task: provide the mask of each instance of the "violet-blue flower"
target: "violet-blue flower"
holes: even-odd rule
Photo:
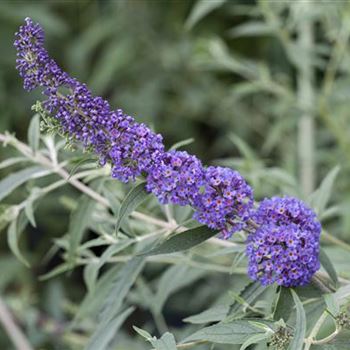
[[[194,217],[200,222],[212,228],[221,230],[223,238],[227,238],[231,237],[233,233],[246,227],[247,222],[250,217],[253,206],[253,193],[251,188],[237,171],[227,168],[210,166],[205,170],[204,177],[204,182],[202,191],[195,197],[194,206],[196,210]]]
[[[280,285],[288,287],[308,284],[313,274],[320,268],[319,257],[319,242],[321,230],[321,226],[314,212],[301,201],[295,198],[289,197],[274,197],[262,201],[254,217],[255,221],[259,226],[256,231],[248,236],[246,252],[249,260],[248,274],[252,279],[261,281],[262,284],[266,285],[275,282]]]
[[[185,152],[173,151],[165,152],[161,136],[151,131],[146,125],[138,123],[130,116],[124,114],[122,110],[112,110],[108,102],[100,97],[95,97],[87,87],[61,70],[55,61],[51,59],[43,46],[44,40],[44,31],[28,17],[16,35],[15,46],[17,50],[17,68],[24,80],[24,87],[29,90],[39,86],[44,88],[43,93],[47,98],[43,103],[45,110],[57,120],[62,133],[67,137],[70,143],[81,142],[85,148],[98,154],[101,166],[109,162],[112,169],[112,176],[124,182],[133,181],[139,175],[145,176],[147,180],[146,190],[153,193],[162,203],[172,203],[182,205],[191,205],[195,211],[195,218],[200,222],[220,231],[223,238],[228,238],[236,231],[245,227],[253,204],[252,191],[240,174],[228,168],[214,167],[204,168],[198,158]]]

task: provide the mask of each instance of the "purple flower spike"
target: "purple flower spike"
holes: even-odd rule
[[[146,125],[138,123],[130,116],[124,114],[122,110],[112,110],[108,102],[100,97],[93,96],[89,88],[61,70],[54,60],[50,58],[44,47],[44,32],[40,26],[28,18],[16,34],[15,46],[17,50],[17,68],[24,81],[24,88],[29,90],[39,87],[43,87],[43,93],[47,98],[43,103],[44,111],[57,121],[61,132],[68,138],[69,142],[81,142],[85,148],[98,154],[100,165],[110,163],[112,170],[112,176],[124,182],[134,181],[137,176],[144,176],[147,180],[146,188],[156,196],[161,203],[170,203],[193,206],[195,212],[194,217],[200,222],[220,231],[223,238],[229,238],[234,232],[246,227],[253,205],[252,190],[237,172],[227,168],[215,167],[204,168],[198,158],[185,152],[173,151],[165,152],[161,135],[155,134]]]
[[[228,239],[233,233],[246,227],[246,223],[250,217],[253,206],[253,193],[251,188],[245,181],[241,175],[237,172],[228,168],[216,167],[211,166],[206,169],[204,176],[203,190],[195,197],[194,206],[196,210],[194,217],[200,222],[207,225],[211,228],[221,230],[223,238]]]
[[[246,252],[249,259],[249,265],[248,274],[254,280],[259,280],[262,284],[267,285],[275,282],[286,287],[289,287],[308,284],[313,274],[320,268],[319,257],[319,242],[321,230],[321,226],[317,219],[316,214],[301,201],[295,198],[287,197],[282,198],[276,197],[262,201],[255,215],[255,220],[260,226],[254,234],[250,234],[247,241],[247,247]]]

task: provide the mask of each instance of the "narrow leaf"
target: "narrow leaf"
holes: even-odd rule
[[[340,307],[338,302],[336,299],[334,294],[325,294],[324,296],[325,302],[327,306],[328,311],[335,317],[339,314],[340,310]]]
[[[321,265],[322,265],[336,286],[338,283],[338,278],[337,273],[330,259],[323,248],[320,249],[319,257]]]
[[[289,318],[292,312],[293,308],[293,302],[291,292],[290,294],[289,288],[284,287],[280,287],[280,289],[278,299],[274,313],[274,318],[277,322],[281,319],[282,319],[286,322]]]
[[[149,340],[153,339],[152,335],[150,334],[146,331],[142,329],[135,326],[133,326],[133,328],[137,333],[148,341],[151,341]]]
[[[96,202],[86,195],[82,195],[79,200],[76,210],[72,213],[69,225],[68,235],[69,239],[69,244],[68,257],[71,264],[74,262],[74,258],[79,245],[82,240],[83,236],[91,221],[91,217],[96,204]],[[92,184],[92,188],[98,191],[100,190],[101,184],[102,182],[99,180]]]
[[[262,334],[266,332],[253,325],[249,322],[249,318],[244,320],[236,320],[232,322],[228,323],[222,323],[207,327],[204,328],[198,331],[184,340],[184,342],[188,342],[200,340],[204,340],[209,341],[214,343],[225,344],[242,344],[248,340],[248,339],[257,334]],[[269,323],[273,326],[273,322],[265,321],[265,323]]]
[[[247,304],[252,305],[259,295],[266,291],[266,287],[261,285],[260,281],[256,281],[248,284],[239,295],[241,299],[245,301]],[[243,305],[237,302],[235,302],[231,307],[227,321],[234,319],[237,315],[239,311],[243,308]]]
[[[84,158],[79,160],[73,167],[70,171],[68,178],[68,180],[72,177],[83,164],[94,161],[96,165],[96,157],[87,157],[89,158]]]
[[[39,147],[40,135],[40,116],[39,114],[35,114],[32,118],[28,129],[28,136],[27,134],[28,140],[29,146],[30,146],[34,153],[36,153]]]
[[[204,225],[199,227],[192,229],[173,235],[169,238],[161,243],[157,246],[152,249],[139,255],[151,255],[168,254],[187,250],[196,246],[202,243],[217,234],[218,232],[217,230],[213,230]]]
[[[21,185],[32,178],[36,178],[50,174],[50,172],[44,168],[39,166],[34,166],[19,171],[12,174],[0,181],[0,201],[7,196],[14,190]]]
[[[190,144],[194,142],[194,138],[189,138],[187,139],[186,139],[182,141],[176,143],[170,147],[170,150],[175,150],[182,147]]]
[[[97,338],[104,333],[104,329],[110,322],[113,318],[117,316],[119,311],[123,304],[124,299],[128,293],[142,269],[144,265],[144,259],[139,257],[135,257],[123,266],[118,273],[112,285],[109,289],[108,294],[103,305],[102,306],[99,319],[99,323],[93,335],[93,338]]]
[[[336,167],[332,169],[324,179],[320,185],[317,191],[313,194],[312,199],[312,204],[316,211],[318,215],[322,215],[327,205],[331,195],[333,186],[336,178],[339,172],[340,168],[341,167],[337,166]]]
[[[234,27],[233,29],[229,31],[229,34],[233,37],[237,37],[256,36],[260,36],[269,34],[273,33],[273,29],[270,24],[260,21],[250,21]]]
[[[161,277],[158,285],[157,292],[154,297],[153,308],[156,313],[160,313],[166,301],[170,295],[190,284],[202,277],[206,273],[200,269],[189,268],[188,266],[179,264],[171,267],[166,270]]]
[[[148,193],[145,189],[145,182],[143,182],[138,185],[131,189],[131,190],[126,196],[124,200],[121,204],[116,224],[115,231],[118,232],[122,222],[124,218],[128,216],[130,214],[145,200],[148,195]]]
[[[13,253],[18,259],[20,261],[26,266],[28,267],[30,266],[28,262],[24,257],[20,251],[19,248],[18,243],[20,235],[20,233],[17,226],[17,219],[13,220],[9,226],[7,234],[8,245]]]
[[[33,227],[36,227],[36,223],[34,215],[33,200],[28,200],[25,206],[24,210],[27,217],[30,223]]]
[[[197,324],[202,324],[221,321],[221,320],[225,318],[229,310],[229,306],[227,305],[217,305],[202,312],[196,315],[191,316],[184,319],[183,321],[188,323]]]
[[[124,322],[130,315],[134,310],[132,306],[118,316],[113,319],[104,327],[102,331],[93,335],[85,348],[87,350],[105,350],[108,346],[111,341]]]
[[[292,340],[289,347],[289,350],[299,350],[303,348],[303,346],[306,330],[306,317],[304,308],[296,292],[292,289],[290,289],[294,302],[296,306],[296,317],[295,332]]]
[[[112,245],[107,248],[104,252],[99,259],[97,263],[93,263],[87,266],[84,271],[84,276],[85,282],[88,288],[88,291],[92,291],[95,286],[99,271],[106,262],[115,254],[123,250],[130,245],[133,241],[131,240],[125,240]]]
[[[269,334],[268,333],[264,333],[262,334],[258,334],[254,335],[245,341],[240,348],[240,350],[244,350],[248,348],[250,345],[259,343],[264,340],[266,340],[269,336]]]
[[[223,5],[226,1],[227,0],[210,0],[212,1],[204,0],[198,0],[194,6],[186,22],[185,26],[187,29],[191,29],[195,24],[211,12],[217,8],[218,8]]]

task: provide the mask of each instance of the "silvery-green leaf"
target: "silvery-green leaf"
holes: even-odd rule
[[[108,322],[104,327],[99,333],[95,333],[86,346],[84,350],[103,350],[107,349],[109,344],[113,338],[124,322],[130,315],[135,309],[134,307],[130,307],[125,311]]]
[[[0,201],[7,196],[14,190],[18,187],[26,182],[31,179],[40,177],[45,176],[52,172],[40,166],[33,166],[11,174],[6,177],[0,181]]]
[[[289,347],[289,350],[298,350],[302,349],[306,332],[306,316],[304,308],[296,292],[292,289],[290,289],[296,308],[296,316],[295,331]]]
[[[156,246],[152,249],[141,254],[146,256],[164,254],[168,254],[187,250],[196,246],[202,243],[217,234],[218,232],[217,230],[213,230],[204,225],[203,225],[171,236],[167,239]]]
[[[13,220],[9,226],[7,233],[7,236],[8,244],[10,248],[13,253],[18,259],[20,261],[25,265],[28,267],[30,266],[28,262],[25,258],[20,251],[19,246],[19,242],[20,232],[17,226],[17,219]]]
[[[218,322],[224,319],[226,316],[229,310],[229,306],[227,305],[218,305],[210,308],[196,315],[191,316],[184,319],[183,321],[188,323],[197,324],[202,324],[214,322]]]
[[[28,129],[28,141],[29,145],[33,151],[35,153],[36,153],[39,147],[40,135],[40,116],[39,114],[35,114],[32,118]]]
[[[226,1],[227,0],[213,0],[209,1],[205,0],[197,0],[186,22],[185,26],[189,29],[191,29],[194,25],[211,12],[217,8],[223,5]]]
[[[145,189],[145,182],[143,182],[138,185],[132,188],[131,190],[126,196],[121,205],[118,216],[116,224],[115,231],[118,232],[123,220],[124,219],[130,214],[146,199],[149,194]]]

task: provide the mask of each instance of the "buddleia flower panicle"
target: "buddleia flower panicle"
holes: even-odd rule
[[[246,253],[247,252],[249,263],[248,275],[253,279],[261,281],[262,284],[266,285],[276,282],[280,285],[287,287],[302,285],[309,283],[312,276],[320,267],[319,258],[319,243],[321,230],[321,226],[314,212],[301,201],[295,198],[289,197],[275,197],[263,200],[254,216],[254,221],[260,225],[256,232],[248,236]]]
[[[144,176],[147,181],[146,189],[157,197],[161,203],[170,203],[193,206],[195,213],[195,218],[200,222],[220,231],[223,238],[228,238],[236,231],[246,227],[253,201],[252,190],[239,173],[228,168],[214,167],[205,168],[198,158],[185,152],[173,151],[166,152],[161,135],[155,133],[144,124],[137,123],[134,118],[126,114],[120,109],[112,110],[108,102],[101,97],[94,96],[85,84],[79,82],[60,69],[56,62],[52,60],[44,47],[44,33],[40,25],[33,22],[30,18],[26,18],[25,23],[16,34],[17,66],[20,75],[24,80],[24,87],[27,91],[41,86],[46,99],[42,104],[44,110],[43,115],[49,114],[58,122],[61,134],[65,135],[70,144],[81,143],[88,150],[97,153],[101,165],[110,164],[112,176],[124,182],[133,181],[139,176]],[[49,127],[57,125],[49,120]]]
[[[200,222],[214,229],[220,229],[222,234],[223,238],[227,238],[231,237],[233,233],[247,227],[247,222],[251,215],[253,206],[253,192],[251,188],[239,173],[228,168],[210,166],[205,170],[202,191],[199,195],[194,198],[194,206],[196,210],[194,217]]]

